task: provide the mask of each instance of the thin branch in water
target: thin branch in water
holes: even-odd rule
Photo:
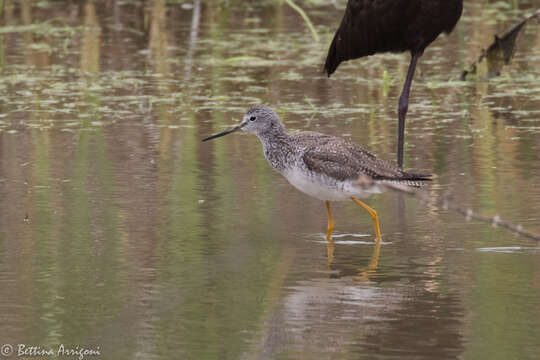
[[[520,235],[534,240],[540,243],[540,235],[526,231],[521,224],[516,225],[502,219],[497,215],[491,217],[480,214],[469,208],[465,208],[452,203],[449,197],[445,197],[436,199],[429,195],[428,193],[410,189],[406,189],[400,187],[395,189],[408,194],[417,198],[422,202],[427,204],[432,205],[444,210],[451,210],[463,215],[468,219],[473,219],[490,224],[495,227],[500,226],[508,229],[511,231]]]

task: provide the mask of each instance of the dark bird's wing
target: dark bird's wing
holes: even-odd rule
[[[404,40],[402,35],[407,32],[409,25],[414,22],[420,11],[420,0],[349,0],[341,23],[330,46],[325,65],[325,70],[329,77],[336,69],[341,62],[352,59],[373,54],[377,52],[395,51],[395,52],[408,50],[407,44]]]
[[[341,23],[330,46],[326,60],[325,69],[329,77],[335,71],[341,62],[377,53],[410,51],[421,54],[428,45],[442,32],[450,33],[462,14],[462,0],[349,0]]]

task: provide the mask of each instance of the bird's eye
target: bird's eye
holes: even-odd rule
[[[255,116],[251,116],[249,120],[251,121],[255,121],[256,119],[256,117]]]

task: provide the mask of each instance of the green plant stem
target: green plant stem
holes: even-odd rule
[[[304,10],[293,2],[292,0],[285,0],[286,3],[292,8],[299,13],[306,23],[310,30],[315,41],[319,43],[319,36],[313,24],[309,18]]]

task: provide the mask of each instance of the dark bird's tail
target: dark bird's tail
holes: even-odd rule
[[[337,39],[338,33],[336,33],[330,46],[329,49],[324,66],[324,71],[327,75],[328,77],[332,76],[330,75],[335,72],[341,61],[338,57],[337,50]]]

